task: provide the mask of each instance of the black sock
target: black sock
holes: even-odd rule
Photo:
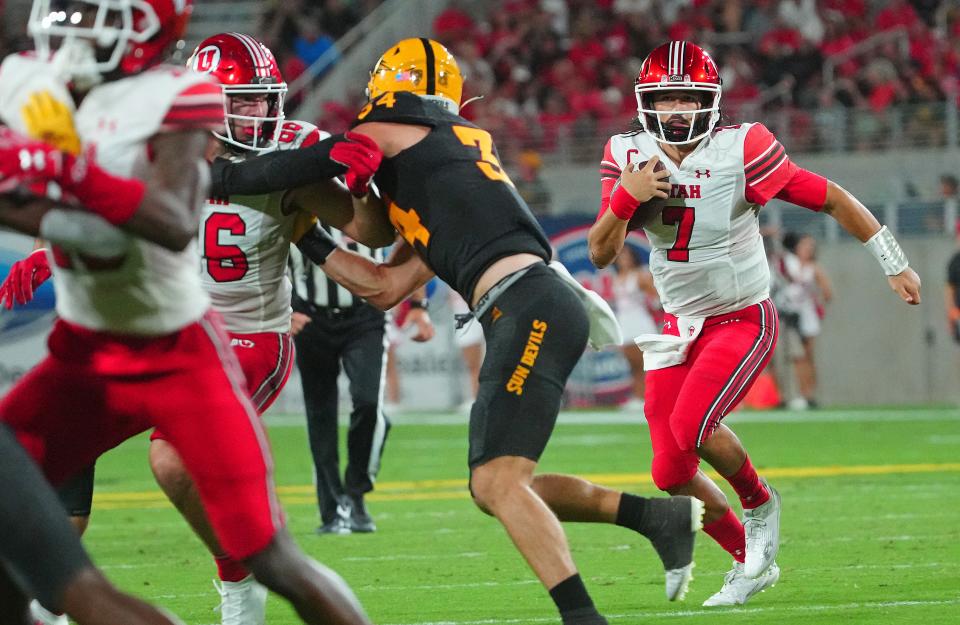
[[[593,608],[594,604],[587,591],[580,575],[577,573],[561,582],[549,590],[549,593],[561,614],[573,611],[588,608]]]
[[[627,493],[622,493],[616,520],[617,525],[631,529],[645,535],[650,528],[646,527],[647,521],[648,499]]]

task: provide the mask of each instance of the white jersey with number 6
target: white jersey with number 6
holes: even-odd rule
[[[290,328],[291,300],[291,286],[286,274],[290,243],[313,221],[312,216],[297,212],[283,214],[284,191],[256,196],[233,196],[229,198],[209,198],[204,205],[200,224],[201,276],[204,288],[210,296],[214,308],[223,316],[227,329],[233,333],[288,332]],[[307,147],[329,136],[307,122],[285,121],[279,137],[278,149],[283,150]]]
[[[656,155],[670,172],[671,193],[662,215],[644,229],[651,243],[650,266],[664,311],[677,316],[704,317],[732,312],[760,302],[769,297],[769,271],[759,229],[758,215],[760,207],[779,192],[789,181],[795,169],[782,146],[761,123],[716,128],[678,166],[665,155],[653,137],[641,131],[612,136],[607,143],[600,169],[603,194],[601,213],[608,208],[610,193],[626,164],[644,162]]]

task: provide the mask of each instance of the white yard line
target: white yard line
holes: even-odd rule
[[[718,617],[725,616],[739,616],[744,614],[763,613],[806,612],[812,611],[825,612],[867,609],[883,609],[913,607],[946,606],[960,604],[960,598],[944,600],[916,601],[864,602],[840,604],[807,604],[800,606],[770,606],[747,608],[683,610],[679,611],[637,612],[622,614],[609,614],[605,615],[608,620],[628,620],[635,621],[638,617],[647,618],[680,618],[706,616]],[[521,623],[556,623],[557,616],[515,619],[493,619],[419,622],[391,625],[511,625]]]
[[[494,581],[482,582],[471,582],[444,584],[390,585],[370,585],[356,586],[355,590],[385,591],[433,591],[457,589],[511,587],[537,585],[541,582],[531,577],[530,579],[501,582]],[[793,576],[799,573],[825,573],[858,570],[894,570],[954,568],[960,567],[960,563],[924,563],[920,564],[864,564],[828,567],[806,567],[790,570],[785,575]],[[637,576],[587,576],[587,583],[601,583],[608,584],[614,582],[638,583]],[[727,570],[697,569],[695,585],[710,577],[721,577]]]

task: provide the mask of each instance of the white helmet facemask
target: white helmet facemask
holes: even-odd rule
[[[143,43],[160,31],[160,22],[152,6],[142,0],[34,0],[28,22],[28,33],[32,36],[37,53],[43,58],[54,58],[68,78],[83,81],[94,80],[117,69],[130,43]],[[144,19],[140,20],[139,29],[134,19],[134,10],[142,12]]]
[[[214,136],[235,148],[260,154],[272,151],[277,148],[285,117],[284,112],[284,99],[288,88],[286,83],[271,84],[223,85],[225,120],[223,133],[213,132]],[[267,110],[264,116],[245,115],[233,113],[232,97],[267,95]],[[250,128],[251,132],[238,135],[243,128]],[[252,123],[233,124],[238,121]]]
[[[721,93],[719,85],[705,83],[679,84],[649,85],[637,85],[635,90],[638,107],[638,119],[644,131],[651,135],[659,142],[674,145],[682,145],[695,142],[710,134],[720,119],[720,105]],[[700,108],[689,110],[678,109],[673,111],[656,109],[652,101],[656,93],[669,91],[691,91],[702,97]],[[678,132],[665,125],[665,121],[674,115],[690,116],[690,123],[685,132]]]

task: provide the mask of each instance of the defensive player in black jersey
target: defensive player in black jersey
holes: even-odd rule
[[[573,562],[560,521],[615,523],[635,530],[651,539],[667,570],[668,599],[682,598],[690,578],[694,537],[703,510],[699,501],[685,497],[648,499],[607,489],[573,476],[533,473],[555,424],[566,380],[589,340],[595,338],[604,313],[585,309],[588,293],[548,264],[552,251],[547,238],[505,172],[489,134],[458,115],[463,81],[453,56],[440,44],[427,39],[406,39],[391,47],[375,65],[368,87],[369,101],[358,114],[352,131],[306,149],[267,156],[240,164],[223,164],[213,171],[215,195],[267,192],[296,186],[341,173],[344,165],[331,162],[328,155],[331,144],[344,141],[356,143],[356,159],[347,165],[348,186],[361,193],[366,175],[372,171],[386,209],[375,203],[356,207],[356,219],[368,226],[357,230],[383,233],[377,222],[390,222],[403,239],[383,265],[339,247],[320,229],[300,243],[321,260],[328,275],[375,306],[388,310],[436,274],[462,295],[483,327],[487,345],[477,398],[471,412],[469,438],[470,489],[478,508],[497,517],[556,603],[565,625],[599,625],[607,622],[596,609]]]

